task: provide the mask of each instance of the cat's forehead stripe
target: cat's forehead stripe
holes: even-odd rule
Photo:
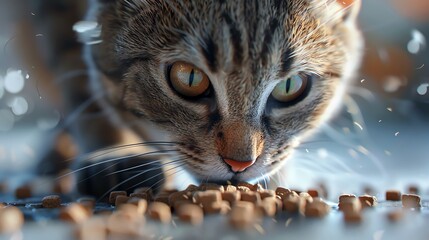
[[[240,65],[242,61],[243,57],[242,53],[243,51],[242,44],[242,40],[241,33],[237,25],[237,23],[232,20],[230,15],[226,13],[223,13],[222,16],[229,28],[230,36],[231,40],[234,50],[233,58],[235,64]]]
[[[218,46],[210,36],[206,36],[203,40],[204,41],[201,47],[202,52],[206,60],[206,62],[212,72],[216,72],[218,67],[217,55],[218,51]]]

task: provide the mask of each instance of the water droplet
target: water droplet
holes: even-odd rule
[[[396,131],[395,136],[398,136],[399,134],[399,132],[397,132]]]
[[[377,121],[380,123],[383,121],[381,120]]]
[[[28,74],[26,74],[25,78],[28,80],[30,77],[30,75]]]
[[[29,107],[28,103],[26,99],[22,97],[16,97],[12,99],[13,100],[9,103],[9,107],[11,107],[13,113],[17,116],[23,115],[27,113]]]
[[[408,43],[407,46],[408,51],[412,54],[417,54],[421,51],[426,47],[426,41],[425,37],[419,30],[415,29],[413,29],[411,33],[411,39]]]
[[[80,21],[76,23],[75,23],[73,27],[73,30],[78,33],[82,33],[87,32],[93,30],[94,30],[99,26],[97,22],[91,21]]]
[[[34,36],[39,37],[43,37],[43,34],[37,34]]]
[[[4,86],[5,90],[13,94],[18,93],[23,90],[25,84],[23,75],[21,70],[9,70],[6,75],[4,81]]]
[[[360,81],[361,83],[365,82],[365,79],[363,79]]]
[[[308,154],[309,152],[309,150],[307,149],[305,149]]]
[[[418,94],[422,96],[426,95],[428,91],[429,85],[429,83],[424,83],[420,85],[417,89]]]
[[[420,70],[424,68],[425,64],[423,64],[419,67],[415,69],[417,70]]]
[[[389,108],[385,108],[390,112],[393,112],[393,109],[391,107],[387,107]]]
[[[33,16],[37,15],[36,14],[32,12],[30,14]]]

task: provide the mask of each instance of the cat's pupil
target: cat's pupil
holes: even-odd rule
[[[289,79],[291,78],[287,79],[286,84],[286,92],[288,95],[291,87],[291,79]]]
[[[192,70],[189,77],[189,86],[190,88],[193,84],[194,80],[194,76],[195,72],[193,68]]]

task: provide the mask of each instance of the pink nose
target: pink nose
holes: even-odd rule
[[[255,163],[255,161],[238,161],[230,159],[224,159],[224,160],[231,168],[233,172],[242,172]]]

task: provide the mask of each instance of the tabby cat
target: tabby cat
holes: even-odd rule
[[[226,181],[247,181],[269,175],[279,169],[293,151],[295,143],[310,133],[333,111],[346,86],[358,67],[362,50],[362,41],[356,23],[361,1],[355,1],[349,5],[333,0],[109,0],[90,1],[87,6],[80,1],[64,0],[42,0],[39,24],[45,27],[45,37],[51,47],[48,57],[49,66],[57,76],[79,69],[87,69],[61,83],[62,94],[66,100],[68,112],[73,115],[78,107],[91,117],[74,118],[68,127],[83,154],[116,144],[124,144],[123,129],[128,130],[152,147],[159,147],[161,153],[173,151],[171,157],[199,181],[221,182]],[[82,191],[100,195],[115,185],[123,189],[137,186],[139,182],[150,186],[166,177],[156,168],[163,165],[155,161],[147,172],[144,162],[147,157],[133,156],[127,160],[108,161],[100,166],[91,162],[80,186]],[[79,45],[71,29],[74,23],[84,18],[73,10],[90,8],[86,18],[97,21],[101,30],[99,44]],[[132,173],[114,180],[94,175],[111,167],[112,177],[124,174],[120,169],[128,170]],[[52,17],[62,17],[68,21],[55,21]],[[157,181],[146,181],[149,177]]]

